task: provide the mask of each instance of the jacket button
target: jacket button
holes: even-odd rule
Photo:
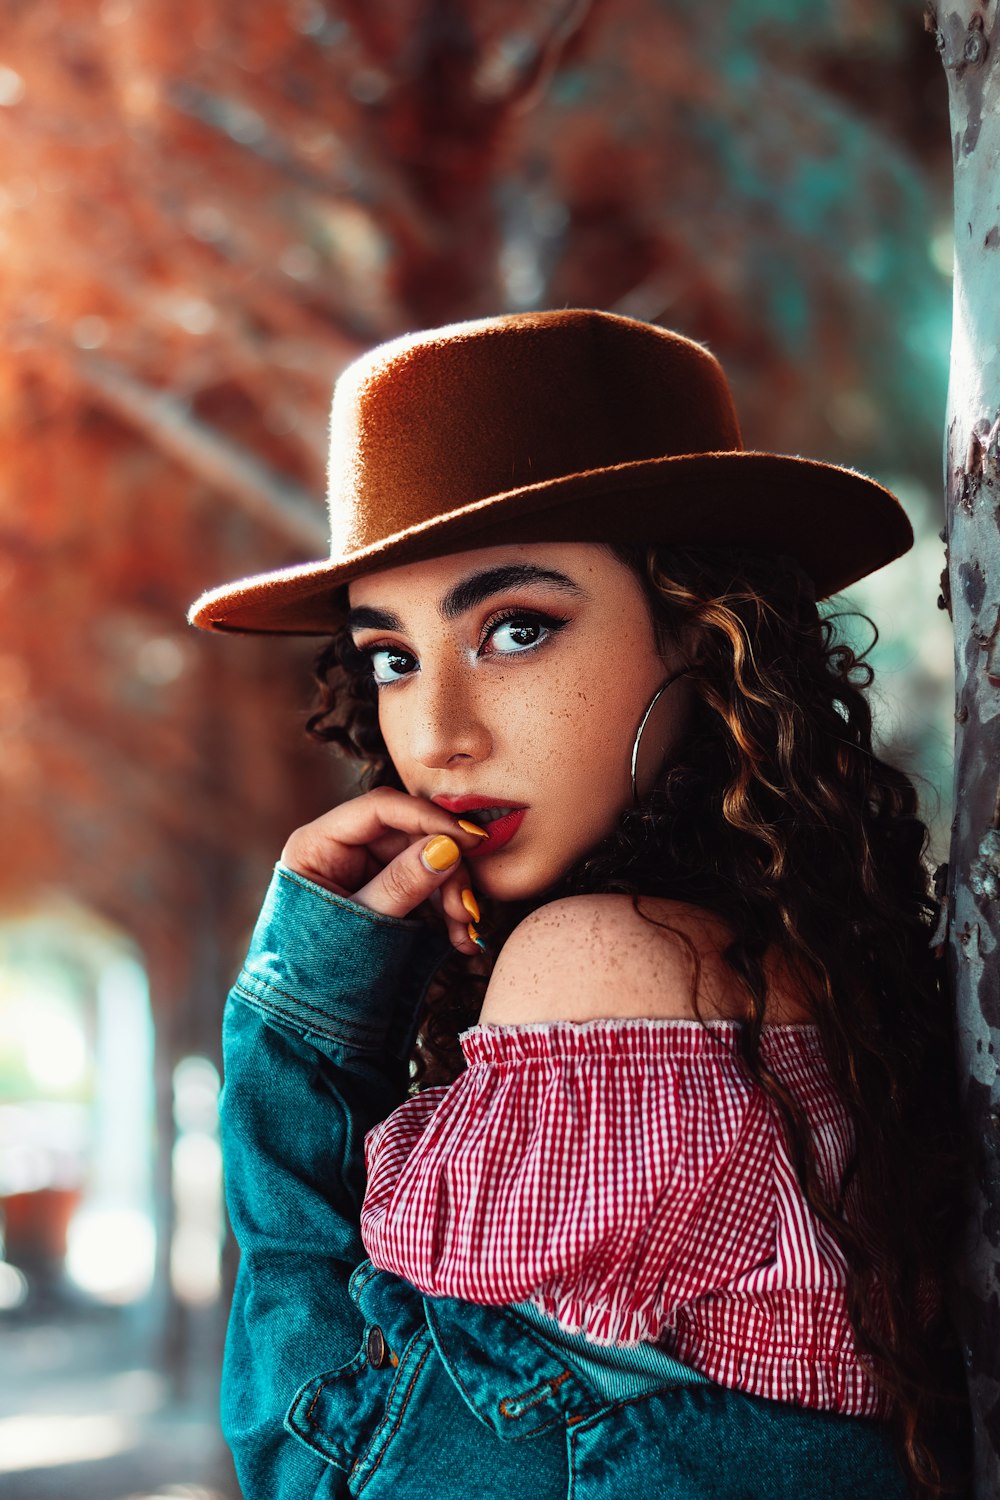
[[[367,1355],[369,1364],[374,1368],[381,1368],[387,1361],[387,1347],[382,1331],[377,1325],[373,1325],[368,1332],[367,1343]]]

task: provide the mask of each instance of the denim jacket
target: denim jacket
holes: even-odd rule
[[[225,1010],[222,1127],[227,1205],[241,1254],[223,1368],[222,1422],[246,1500],[331,1500],[334,1496],[407,1497],[604,1500],[624,1493],[659,1500],[861,1497],[902,1500],[906,1492],[882,1423],[768,1401],[716,1385],[649,1343],[632,1349],[599,1349],[565,1333],[526,1304],[497,1307],[429,1296],[368,1260],[358,1230],[365,1185],[364,1136],[407,1096],[410,1057],[427,983],[448,949],[446,939],[421,922],[384,917],[318,886],[278,863],[243,967]]]

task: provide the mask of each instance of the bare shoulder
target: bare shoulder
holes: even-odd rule
[[[721,955],[730,938],[724,923],[714,914],[682,902],[642,897],[637,912],[629,895],[608,894],[568,897],[540,907],[515,928],[500,952],[479,1018],[483,1023],[516,1024],[553,1020],[581,1021],[616,1017],[694,1019],[696,992],[703,1017],[744,1015],[743,993]]]

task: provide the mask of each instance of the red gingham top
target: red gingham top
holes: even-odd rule
[[[885,1417],[884,1400],[859,1361],[844,1302],[845,1263],[841,1252],[800,1191],[774,1105],[740,1065],[735,1047],[738,1022],[615,1018],[588,1021],[472,1026],[458,1036],[468,1067],[451,1085],[431,1087],[404,1102],[364,1137],[368,1183],[360,1220],[363,1243],[374,1265],[398,1274],[427,1294],[498,1305],[530,1299],[564,1328],[605,1346],[650,1341],[722,1385],[776,1400],[848,1414]],[[815,1132],[819,1172],[828,1193],[839,1184],[853,1139],[850,1123],[827,1071],[815,1025],[765,1026],[761,1057],[802,1104]]]

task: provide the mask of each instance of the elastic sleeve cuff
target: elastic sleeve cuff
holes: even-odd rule
[[[437,966],[451,949],[446,935],[420,921],[382,915],[317,885],[278,861],[272,876],[235,989],[300,1028],[323,1034],[355,1050],[409,1058],[419,1022],[422,997]]]

